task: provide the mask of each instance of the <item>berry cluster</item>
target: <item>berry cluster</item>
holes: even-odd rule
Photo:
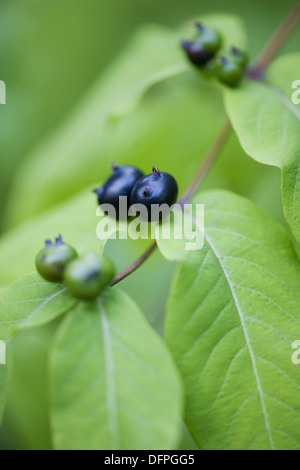
[[[127,196],[127,202],[128,208],[137,204],[143,204],[146,208],[148,212],[148,221],[154,221],[151,217],[151,205],[157,204],[159,205],[166,204],[170,206],[176,202],[178,193],[178,186],[176,181],[173,176],[154,167],[152,169],[152,173],[145,175],[138,169],[132,166],[119,166],[113,165],[113,173],[102,186],[94,191],[97,195],[99,205],[106,204],[110,204],[115,208],[117,217],[119,216],[119,196]]]
[[[222,44],[222,39],[220,33],[213,29],[200,23],[196,23],[197,34],[194,40],[186,40],[182,41],[181,45],[190,61],[198,68],[208,71],[222,83],[231,87],[236,87],[242,79],[243,74],[248,62],[248,54],[245,52],[233,46],[227,55],[218,55]]]
[[[93,300],[101,293],[104,288],[110,284],[115,274],[115,268],[110,259],[100,253],[91,252],[79,257],[75,249],[69,245],[65,244],[60,234],[54,242],[46,239],[45,246],[36,257],[36,268],[40,275],[49,282],[63,282],[74,297],[83,300]],[[177,200],[178,187],[175,179],[170,174],[160,171],[154,167],[151,174],[145,176],[140,170],[132,166],[119,166],[113,165],[113,173],[101,187],[95,190],[99,204],[110,204],[115,208],[117,217],[119,216],[119,196],[127,196],[128,209],[133,204],[144,204],[148,210],[152,204],[166,204],[170,206]]]
[[[36,258],[36,267],[40,275],[48,281],[53,282],[64,282],[69,289],[70,293],[76,298],[83,300],[91,300],[98,296],[105,287],[109,285],[115,274],[115,269],[113,263],[106,256],[91,252],[80,258],[74,248],[64,243],[60,235],[53,244],[50,240],[45,241],[45,246],[38,254]]]

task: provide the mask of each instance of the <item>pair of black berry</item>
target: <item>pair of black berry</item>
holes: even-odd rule
[[[38,254],[36,258],[36,266],[39,273],[46,280],[52,282],[64,282],[72,295],[76,298],[84,300],[91,300],[98,296],[102,291],[111,281],[115,273],[115,269],[113,263],[105,256],[98,253],[90,252],[80,258],[75,249],[69,245],[64,243],[60,235],[53,244],[50,240],[46,241],[45,246]]]
[[[176,202],[178,191],[177,183],[173,176],[154,167],[151,174],[145,175],[137,168],[133,166],[117,166],[113,165],[113,173],[102,186],[94,191],[97,195],[99,205],[106,204],[110,204],[115,208],[117,217],[119,217],[119,196],[127,196],[127,211],[131,205],[143,204],[147,210],[149,222],[154,220],[151,217],[151,209],[152,205],[160,205],[165,204],[170,207]]]
[[[233,46],[228,54],[226,55],[217,56],[222,44],[221,35],[214,29],[200,23],[196,23],[197,35],[194,40],[184,40],[181,44],[191,62],[197,67],[210,73],[209,74],[214,76],[222,83],[228,86],[233,87],[237,86],[241,80],[248,61],[248,57],[247,53]]]

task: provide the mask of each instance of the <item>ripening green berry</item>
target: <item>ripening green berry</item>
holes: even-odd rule
[[[45,242],[45,246],[38,254],[35,261],[37,270],[42,277],[51,282],[61,282],[63,279],[63,274],[65,269],[69,262],[75,259],[78,255],[75,249],[69,245],[64,243],[61,236],[55,239],[55,244],[48,240]]]
[[[242,77],[243,73],[242,68],[231,59],[223,56],[218,58],[215,64],[215,75],[220,82],[228,86],[232,87],[236,87],[240,81]]]
[[[214,29],[206,26],[200,23],[196,23],[197,35],[194,40],[184,40],[180,43],[190,61],[196,66],[201,68],[210,62],[220,48],[222,43],[221,35]]]
[[[215,29],[202,24],[203,23],[196,23],[196,26],[198,33],[197,37],[195,42],[201,43],[205,50],[210,53],[214,55],[220,48],[222,44],[222,39],[220,33],[216,30]]]
[[[230,51],[230,57],[236,64],[240,66],[243,71],[246,67],[249,61],[249,57],[247,53],[247,52],[241,50],[233,46]]]
[[[110,259],[103,255],[97,253],[91,252],[82,257],[75,260],[68,265],[64,274],[64,280],[65,284],[69,289],[71,294],[75,297],[82,300],[91,300],[97,297],[105,287],[109,285],[115,274],[115,269],[113,264]]]

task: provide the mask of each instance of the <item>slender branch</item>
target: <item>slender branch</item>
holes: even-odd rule
[[[260,55],[255,65],[249,71],[249,77],[260,79],[263,71],[275,56],[300,20],[300,2],[298,2],[285,19],[270,39]],[[219,154],[230,133],[231,127],[229,120],[227,119],[206,155],[194,177],[186,189],[180,201],[181,206],[187,203],[194,194],[198,187],[201,183]],[[111,284],[113,286],[120,282],[132,273],[148,259],[157,246],[156,240],[138,259],[114,278]]]
[[[152,253],[155,249],[157,245],[155,241],[137,260],[124,270],[117,275],[116,275],[111,284],[112,287],[124,279],[135,271],[138,267],[142,265],[145,261]]]
[[[203,180],[213,164],[225,143],[230,133],[231,129],[231,124],[227,118],[218,134],[213,143],[209,149],[197,172],[185,191],[180,201],[182,205],[188,202],[195,192]]]
[[[291,10],[282,23],[272,36],[261,53],[258,59],[254,68],[261,69],[265,69],[278,52],[292,32],[297,25],[300,20],[300,2],[298,2],[292,10]]]

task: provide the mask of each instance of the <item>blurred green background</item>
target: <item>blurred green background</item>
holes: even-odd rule
[[[138,164],[146,171],[153,162],[164,169],[172,164],[181,190],[193,174],[196,166],[224,119],[221,97],[204,83],[200,92],[200,80],[193,72],[187,77],[171,79],[153,88],[144,98],[141,106],[108,130],[99,156],[99,175],[95,174],[98,164],[93,155],[94,171],[84,172],[74,186],[69,180],[65,188],[60,186],[53,201],[47,200],[41,192],[36,194],[42,199],[26,211],[26,193],[18,195],[22,200],[20,210],[14,198],[18,182],[30,164],[32,148],[39,148],[41,142],[56,131],[110,64],[124,48],[136,30],[147,22],[175,28],[188,18],[212,12],[226,12],[240,15],[244,21],[249,39],[249,49],[252,59],[295,2],[253,0],[249,2],[212,0],[154,0],[141,2],[136,0],[0,0],[0,79],[7,83],[7,104],[0,107],[0,231],[6,241],[10,236],[9,228],[77,192],[107,175],[112,157]],[[32,449],[51,448],[47,407],[47,351],[56,325],[19,334],[9,351],[9,361],[11,384],[6,414],[0,434],[0,448],[21,448]],[[232,136],[214,168],[205,182],[204,188],[223,187],[249,197],[272,216],[283,223],[278,170],[261,166],[246,156],[240,148],[236,138]],[[140,305],[153,325],[161,332],[164,308],[173,266],[162,261],[157,252],[140,271],[139,276],[133,276],[121,285]],[[142,249],[143,243],[124,242],[112,245],[109,241],[107,249],[120,269],[132,261]],[[297,51],[300,40],[299,28],[280,53]],[[24,250],[24,259],[18,259],[20,275],[33,270]],[[48,161],[39,165],[39,171],[60,171]],[[6,266],[2,266],[1,287],[14,279],[6,274]],[[186,432],[181,448],[192,448],[194,444]],[[34,175],[38,185],[39,174]],[[64,155],[59,155],[58,159],[64,160]],[[185,158],[190,151],[191,159]]]

